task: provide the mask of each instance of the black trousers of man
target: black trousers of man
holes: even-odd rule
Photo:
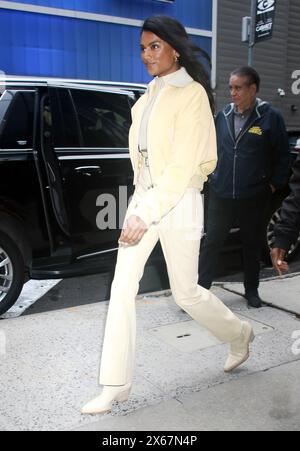
[[[267,215],[270,206],[271,196],[271,189],[268,185],[259,194],[254,197],[247,199],[228,199],[218,197],[210,188],[207,227],[207,232],[200,252],[199,271],[199,284],[209,290],[216,275],[219,254],[232,227],[237,222],[240,230],[243,249],[244,271],[244,284],[246,293],[256,291],[259,285],[260,261],[261,252]]]

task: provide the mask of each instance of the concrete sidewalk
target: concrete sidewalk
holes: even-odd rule
[[[214,292],[238,315],[251,321],[257,335],[252,347],[251,359],[232,374],[224,374],[223,369],[229,346],[220,343],[205,330],[201,328],[177,307],[169,293],[150,294],[137,299],[137,347],[136,368],[132,393],[128,402],[114,405],[112,413],[98,416],[82,416],[79,409],[88,400],[101,392],[97,382],[103,334],[108,302],[25,316],[0,321],[0,372],[1,384],[0,429],[12,431],[33,430],[252,430],[300,430],[299,385],[300,361],[300,323],[295,315],[267,306],[260,309],[248,309],[242,297],[225,289],[214,287]],[[277,279],[266,282],[267,291],[272,292],[273,302],[277,295]],[[294,290],[287,290],[289,297],[294,297]],[[300,275],[292,281],[299,286]],[[293,279],[286,278],[287,284]]]
[[[273,368],[267,371],[256,373],[193,393],[178,396],[159,404],[140,409],[129,415],[114,417],[96,421],[76,429],[78,431],[112,431],[116,430],[125,431],[145,430],[150,431],[242,431],[300,431],[300,409],[299,405],[300,393],[300,360],[287,364]]]
[[[292,274],[281,277],[273,277],[269,279],[262,280],[260,284],[260,294],[265,304],[279,308],[288,311],[297,315],[300,315],[300,273]],[[244,289],[243,284],[239,283],[224,283],[221,287],[238,294],[244,294]],[[272,289],[269,289],[271,285]]]

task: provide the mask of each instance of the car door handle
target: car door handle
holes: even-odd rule
[[[81,166],[83,167],[79,167],[75,168],[75,171],[81,174],[88,175],[86,176],[90,176],[93,174],[101,174],[102,172],[102,168],[99,166]]]

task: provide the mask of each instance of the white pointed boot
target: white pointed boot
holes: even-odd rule
[[[246,361],[249,357],[249,348],[250,344],[255,338],[252,326],[249,322],[244,321],[242,324],[242,331],[240,337],[230,343],[230,353],[225,364],[224,371],[226,372],[230,372],[239,366]]]
[[[118,386],[104,386],[101,395],[88,402],[81,410],[81,413],[86,414],[98,414],[107,412],[111,411],[113,402],[115,401],[122,402],[127,401],[131,390],[131,383],[127,383],[129,384]]]

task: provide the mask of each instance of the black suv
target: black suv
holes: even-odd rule
[[[133,174],[128,149],[128,132],[131,121],[131,107],[145,89],[144,85],[69,80],[7,77],[0,81],[0,314],[9,309],[19,296],[27,269],[30,278],[39,279],[61,278],[95,273],[111,268],[116,255],[117,243],[128,200],[133,190],[132,184]],[[101,230],[100,221],[104,222],[108,200],[115,206],[114,217],[118,219],[112,227]]]

